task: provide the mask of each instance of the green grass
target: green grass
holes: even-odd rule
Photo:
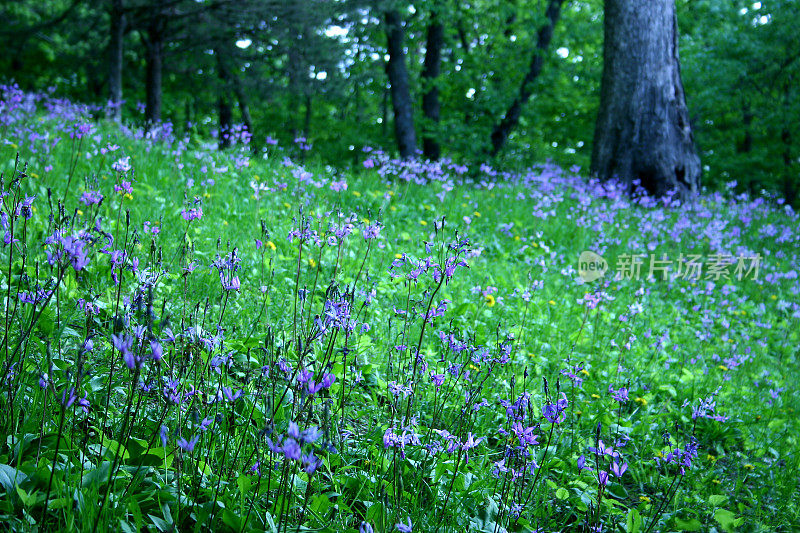
[[[19,242],[0,253],[7,334],[2,347],[4,377],[0,450],[0,519],[11,530],[359,531],[359,527],[391,532],[410,518],[415,531],[580,531],[601,526],[604,531],[792,531],[798,527],[796,390],[798,217],[772,201],[707,194],[687,206],[639,206],[611,191],[605,198],[573,173],[549,166],[494,181],[479,172],[416,184],[369,169],[342,171],[306,164],[305,168],[322,187],[298,180],[278,149],[236,170],[234,161],[248,152],[218,153],[191,143],[176,156],[176,145],[138,140],[103,122],[77,146],[65,137],[48,153],[26,141],[31,131],[61,137],[65,118],[39,110],[0,129],[0,169],[4,174],[4,213],[13,215],[13,199],[35,194],[33,217],[11,216]],[[763,256],[758,279],[612,279],[622,254],[709,255],[720,252]],[[73,235],[98,219],[116,244],[138,259],[138,273],[117,270],[117,285],[102,241],[85,244],[90,264],[80,272],[46,259],[44,241],[58,227]],[[290,431],[289,422],[321,431],[319,440],[302,448],[322,461],[312,475],[302,469],[310,461],[285,459],[269,444]],[[444,282],[430,270],[409,281],[410,266],[389,267],[401,257],[445,263],[453,255],[468,263]],[[606,277],[588,284],[577,283],[578,254],[591,248],[611,263]],[[130,370],[112,343],[112,334],[129,334],[142,325],[141,366]],[[589,451],[600,439],[620,452],[628,471],[602,485],[595,471],[610,471],[612,459]],[[237,250],[240,290],[224,290],[212,262]],[[694,442],[698,453],[684,473],[653,459]],[[528,403],[514,413],[536,442],[520,453],[506,407],[523,396]],[[45,307],[19,303],[18,292],[33,290],[37,282],[60,282]],[[130,156],[134,179],[132,198],[113,193],[122,176],[110,167],[121,155]],[[349,305],[352,328],[330,324],[322,334],[315,319],[334,313],[329,302]],[[336,381],[311,396],[297,378],[301,361],[317,381],[330,372]],[[713,395],[724,422],[691,415],[702,399]],[[555,425],[543,416],[543,407],[563,397],[569,402]],[[286,239],[297,227],[316,232],[323,245]],[[180,213],[198,197],[204,217],[187,223]],[[78,202],[88,188],[106,195],[99,209]],[[62,407],[62,394],[72,387],[89,405]],[[288,186],[254,197],[250,181]],[[385,443],[405,430],[417,436],[402,447]],[[330,245],[326,239],[347,223],[353,234]],[[151,361],[149,339],[160,339],[165,356]],[[360,231],[379,221],[380,238],[366,241]],[[178,438],[200,437],[193,452],[180,450]],[[15,189],[15,153],[28,170]],[[608,387],[628,389],[629,401],[616,401]],[[418,178],[435,174],[415,164],[405,170]],[[349,188],[335,193],[327,183],[345,178]],[[158,236],[143,232],[144,221],[159,225]],[[602,298],[596,309],[583,303],[586,294]],[[96,314],[80,309],[79,298],[97,306]],[[422,317],[437,306],[443,311],[426,324]],[[121,146],[111,154],[94,153],[109,143]],[[229,167],[223,174],[203,173],[203,167]],[[79,350],[87,336],[95,342],[92,352]],[[159,277],[148,288],[142,271]],[[243,393],[233,402],[222,387]],[[293,366],[288,375],[279,370],[279,360]],[[429,374],[445,375],[439,389]],[[189,274],[182,269],[193,261],[199,266]],[[580,456],[593,471],[578,469]],[[453,189],[437,198],[447,180]],[[166,447],[158,433],[167,426]],[[167,343],[167,327],[178,339]]]

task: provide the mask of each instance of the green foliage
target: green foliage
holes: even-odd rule
[[[393,161],[375,151],[364,155],[378,168],[336,173],[322,165],[283,161],[287,153],[272,147],[265,158],[250,157],[243,146],[223,153],[164,133],[90,122],[79,109],[35,100],[10,90],[0,141],[0,169],[8,195],[2,199],[11,240],[0,250],[3,338],[0,350],[3,385],[0,425],[0,518],[7,530],[76,530],[358,531],[363,521],[379,532],[413,521],[415,531],[532,531],[602,526],[615,531],[793,530],[799,517],[793,506],[798,468],[796,372],[798,215],[765,199],[708,195],[680,208],[590,185],[572,173],[548,164],[490,183],[491,171]],[[613,264],[625,254],[762,253],[760,279],[611,279],[579,284],[574,269],[580,251],[600,251]],[[291,432],[289,422],[324,432],[311,448],[320,462],[313,474],[268,447]],[[133,335],[139,325],[144,339],[163,341],[163,358],[151,358],[147,341],[137,348],[143,364],[129,367],[111,335]],[[66,235],[84,235],[89,264],[78,270],[58,257],[57,227]],[[336,381],[314,395],[278,362],[336,376]],[[427,261],[444,264],[466,236],[463,260],[450,278],[413,270]],[[237,289],[226,289],[215,266],[237,250]],[[350,302],[355,327],[323,327],[342,301]],[[684,472],[666,457],[692,447],[698,452]],[[100,191],[106,197],[100,207],[79,201],[86,191]],[[597,470],[609,471],[615,461],[629,467],[600,484]],[[34,304],[24,302],[38,286],[56,292]],[[728,417],[723,422],[695,413],[709,396],[717,405],[703,414]],[[112,266],[113,249],[129,252],[126,268]],[[116,243],[108,250],[94,228],[97,220]],[[592,452],[601,439],[622,457]],[[542,408],[566,401],[561,420]],[[537,440],[519,453],[518,431]],[[361,231],[382,224],[378,238],[366,241]],[[113,170],[111,166],[127,156],[133,170]],[[186,220],[187,209],[203,208],[201,219]],[[82,138],[70,138],[80,124],[91,127]],[[523,396],[529,401],[521,411],[509,407]],[[35,195],[29,215],[19,203]],[[482,185],[463,177],[471,171],[485,181]],[[391,440],[414,435],[403,447]],[[624,386],[628,401],[613,398]]]

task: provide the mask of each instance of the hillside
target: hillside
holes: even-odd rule
[[[580,168],[563,169],[547,162],[514,175],[450,162],[398,161],[377,150],[356,154],[339,169],[312,164],[313,147],[275,145],[256,155],[244,143],[222,153],[163,124],[150,130],[91,120],[91,110],[53,97],[4,88],[9,98],[0,104],[0,170],[3,174],[1,277],[3,328],[0,452],[0,519],[12,530],[403,531],[790,531],[800,526],[793,502],[797,492],[797,367],[800,240],[797,214],[778,198],[706,193],[687,203],[639,194],[629,199],[616,184],[589,180]],[[585,250],[603,257],[609,270],[596,281],[578,266]]]

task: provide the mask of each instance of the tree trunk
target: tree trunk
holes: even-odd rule
[[[164,39],[162,18],[158,15],[153,15],[148,27],[145,41],[146,51],[146,105],[145,120],[150,123],[156,123],[161,121],[162,94],[162,75]]]
[[[393,9],[385,13],[385,17],[387,41],[387,49],[389,57],[386,68],[391,90],[392,104],[394,115],[394,126],[398,149],[402,159],[413,157],[416,147],[416,142],[413,118],[413,110],[410,92],[408,73],[405,60],[404,42],[404,31],[399,13]]]
[[[627,185],[629,193],[635,180],[653,194],[661,195],[675,188],[683,196],[696,193],[700,185],[701,165],[695,149],[681,77],[678,53],[678,37],[675,0],[605,0],[604,47],[604,65],[601,86],[601,99],[594,138],[591,173],[603,180],[617,179]]]
[[[219,95],[218,102],[219,120],[218,149],[223,150],[230,147],[232,143],[231,137],[233,118],[232,102],[229,96],[231,85],[231,77],[222,57],[219,49],[215,49],[215,53],[217,60],[217,66],[219,82]]]
[[[236,95],[243,123],[248,133],[253,134],[253,127],[249,104],[247,97],[242,86],[241,81],[238,76],[233,79],[235,95]],[[254,146],[254,145],[251,139],[251,145]]]
[[[491,134],[491,155],[496,156],[505,144],[511,132],[518,124],[524,104],[528,101],[533,93],[533,83],[540,74],[544,65],[545,53],[551,42],[555,27],[560,15],[562,5],[565,0],[550,0],[546,12],[547,23],[539,29],[537,36],[537,43],[526,74],[519,89],[516,97],[500,122],[495,125]]]
[[[431,15],[431,20],[427,29],[426,42],[426,52],[422,74],[423,84],[426,90],[422,98],[422,106],[423,114],[427,122],[423,129],[423,155],[430,160],[438,160],[441,155],[441,149],[438,138],[438,126],[440,119],[440,112],[439,91],[436,82],[440,73],[442,50],[444,42],[444,28],[435,10]]]
[[[742,122],[744,129],[744,134],[741,142],[736,149],[737,153],[750,153],[752,150],[753,139],[752,130],[752,123],[754,115],[750,107],[749,102],[745,101],[742,105]]]
[[[123,60],[123,47],[126,21],[124,15],[122,0],[111,0],[110,11],[110,36],[108,53],[109,65],[109,100],[107,110],[107,118],[118,122],[121,118],[122,90]]]
[[[303,136],[308,139],[310,136],[310,131],[313,114],[313,106],[312,108],[313,99],[311,94],[307,93],[305,96],[305,111],[303,127]]]

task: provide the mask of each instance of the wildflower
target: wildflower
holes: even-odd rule
[[[200,437],[199,435],[196,435],[188,441],[181,437],[177,439],[177,443],[179,448],[185,452],[192,453]]]
[[[374,530],[370,524],[362,521],[359,527],[359,533],[374,533]]]
[[[162,425],[159,432],[160,439],[162,443],[162,448],[166,448],[168,437],[168,429],[166,425]]]
[[[486,304],[488,307],[492,307],[496,304],[496,300],[494,296],[490,294],[489,294],[485,296]]]
[[[266,246],[272,250],[273,251],[277,250],[276,249],[276,245],[271,241],[267,241]]]
[[[122,195],[132,195],[133,191],[132,186],[130,181],[123,180],[120,184],[114,186],[114,191]]]
[[[613,386],[609,385],[609,394],[612,394],[613,399],[620,403],[624,403],[629,400],[628,393],[628,389],[624,387],[617,390],[613,390]]]
[[[283,443],[281,451],[287,459],[300,461],[301,457],[301,449],[299,444],[293,439],[287,438]]]
[[[322,434],[320,430],[316,427],[312,427],[305,430],[301,433],[300,438],[304,443],[312,444],[317,441]]]
[[[616,461],[614,461],[611,468],[612,472],[616,477],[620,478],[626,471],[628,467],[628,463],[624,463],[620,466]]]
[[[637,397],[635,400],[635,402],[643,406],[645,406],[648,404],[647,400],[641,397]]]
[[[546,404],[542,409],[543,416],[553,424],[560,424],[564,419],[563,413],[567,406],[568,402],[566,395],[562,392],[562,398],[558,399],[555,404]]]
[[[131,170],[130,160],[130,156],[126,157],[123,157],[112,164],[112,169],[118,172],[123,172],[121,173],[127,172]]]
[[[93,205],[99,204],[103,199],[103,195],[99,191],[95,191],[89,190],[90,191],[85,191],[80,199],[87,207]]]
[[[74,390],[74,386],[69,389],[65,389],[62,394],[61,402],[65,409],[66,409],[72,406],[76,399],[76,396]]]
[[[188,209],[183,208],[182,213],[182,217],[185,221],[189,222],[193,220],[197,220],[201,219],[203,215],[203,211],[201,206],[196,207]]]
[[[135,367],[137,362],[135,356],[131,350],[133,343],[133,337],[125,334],[121,334],[117,335],[112,335],[112,343],[115,349],[117,349],[121,353],[124,360],[129,369],[133,370]]]
[[[150,343],[151,351],[151,355],[152,359],[157,361],[161,359],[163,355],[163,348],[157,340],[152,340]]]
[[[403,522],[395,524],[396,529],[401,533],[411,533],[413,530],[413,525],[411,520],[409,516],[407,519],[407,524],[401,523]]]
[[[22,217],[27,220],[32,217],[32,204],[36,197],[36,196],[29,197],[27,195],[24,200],[17,206],[16,214]]]
[[[227,387],[223,387],[222,390],[225,397],[228,401],[232,403],[236,401],[243,394],[243,390],[239,389],[236,393],[233,393],[231,388]]]
[[[304,466],[304,470],[309,476],[313,474],[316,470],[322,463],[322,460],[318,458],[312,452],[302,456],[301,461]]]

